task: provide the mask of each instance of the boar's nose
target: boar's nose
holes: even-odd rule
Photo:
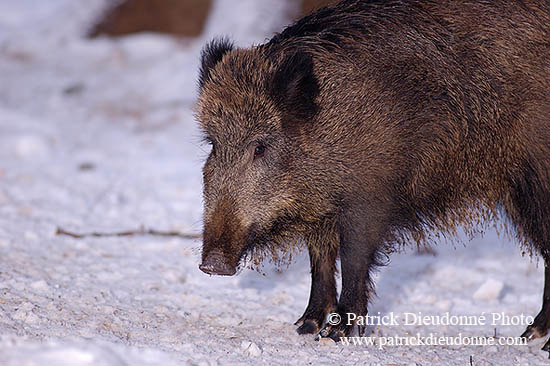
[[[211,251],[199,266],[200,270],[207,274],[214,275],[231,276],[236,273],[236,268],[233,267],[227,264],[226,263],[221,253],[217,251]]]

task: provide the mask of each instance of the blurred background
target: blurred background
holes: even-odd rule
[[[117,36],[146,31],[158,32],[184,36],[195,37],[201,35],[210,13],[216,0],[164,0],[160,1],[144,0],[123,0],[107,6],[99,21],[93,26],[88,34],[91,38],[103,34]],[[286,15],[287,21],[297,19],[320,7],[327,5],[336,0],[280,0],[279,3],[286,3],[287,8]],[[269,7],[274,5],[275,1],[263,1],[263,5]],[[276,15],[276,11],[271,15]]]
[[[22,231],[21,225],[12,225],[12,220],[25,217],[25,229],[29,236],[50,234],[55,226],[109,228],[142,225],[156,225],[196,232],[200,230],[201,195],[200,166],[205,155],[191,114],[197,95],[196,84],[200,50],[207,41],[216,36],[228,36],[241,47],[263,42],[298,17],[329,2],[308,0],[123,0],[119,1],[95,0],[80,2],[69,0],[2,0],[0,4],[0,183],[4,188],[0,193],[0,204],[5,212],[0,219],[6,221],[0,230]]]

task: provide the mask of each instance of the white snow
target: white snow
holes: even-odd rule
[[[288,268],[276,269],[267,264],[262,273],[246,270],[232,278],[209,277],[198,270],[200,241],[152,237],[74,239],[55,235],[57,225],[76,231],[117,231],[145,226],[161,230],[201,231],[201,164],[208,151],[201,145],[192,110],[195,100],[199,52],[205,41],[215,35],[232,34],[239,45],[262,42],[289,21],[285,17],[290,10],[279,0],[218,0],[203,38],[196,40],[178,40],[148,33],[114,40],[102,38],[92,41],[81,38],[105,3],[101,0],[76,1],[66,0],[2,0],[0,10],[0,365],[188,365],[275,364],[468,365],[472,355],[475,365],[544,365],[548,355],[539,350],[545,340],[536,340],[527,346],[494,346],[378,347],[348,346],[297,335],[293,323],[301,315],[307,303],[310,283],[307,257],[301,256]],[[476,238],[464,246],[439,245],[436,256],[415,254],[414,250],[392,256],[392,263],[380,271],[376,278],[378,295],[371,306],[371,314],[406,313],[476,315],[495,313],[536,316],[542,302],[543,266],[537,259],[522,255],[514,243],[489,231],[484,238]],[[524,325],[479,326],[376,326],[368,329],[378,335],[428,334],[482,336],[518,336],[524,331]]]

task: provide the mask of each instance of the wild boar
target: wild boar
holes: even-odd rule
[[[334,326],[324,323],[328,312],[364,316],[373,293],[372,272],[387,249],[405,241],[425,242],[428,231],[454,232],[457,225],[470,227],[504,213],[517,230],[519,242],[543,257],[546,269],[542,310],[522,336],[530,339],[546,335],[550,326],[550,2],[539,0],[450,1],[392,0],[345,0],[312,13],[259,46],[237,49],[225,39],[214,40],[203,49],[196,117],[212,149],[204,166],[204,226],[201,270],[209,274],[232,275],[250,254],[289,249],[289,243],[306,243],[310,255],[312,282],[309,304],[298,322],[298,333],[316,333],[337,340],[354,329],[344,322]],[[335,278],[337,255],[341,263],[342,289],[338,299]],[[550,341],[542,349],[550,350]]]

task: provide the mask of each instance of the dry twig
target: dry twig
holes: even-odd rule
[[[103,232],[77,233],[66,230],[60,227],[57,227],[56,235],[63,235],[79,239],[89,237],[123,237],[143,235],[159,236],[168,237],[177,237],[185,239],[199,239],[203,236],[200,234],[183,233],[175,231],[161,231],[153,229],[147,229],[143,227],[141,229],[118,232],[107,233]]]

